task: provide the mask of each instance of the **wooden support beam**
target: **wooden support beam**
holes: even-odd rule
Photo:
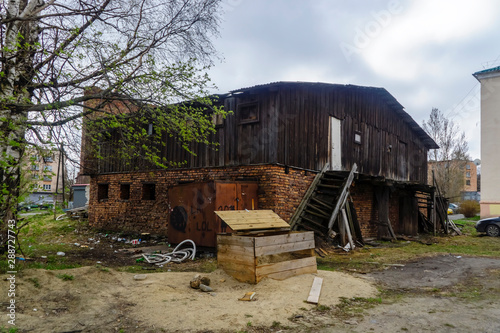
[[[329,221],[328,228],[330,230],[332,229],[334,222],[337,217],[340,210],[343,206],[347,197],[347,193],[350,186],[354,178],[354,173],[356,172],[357,168],[357,166],[355,162],[346,182],[345,183],[336,205],[332,214]]]

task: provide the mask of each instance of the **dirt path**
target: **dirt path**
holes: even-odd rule
[[[195,273],[171,272],[148,274],[146,280],[134,281],[134,274],[120,272],[94,267],[85,267],[63,271],[25,270],[17,283],[19,295],[17,299],[17,321],[21,332],[113,332],[121,329],[125,332],[187,332],[228,329],[232,331],[253,326],[265,326],[269,327],[278,323],[288,323],[288,319],[301,311],[313,309],[315,306],[305,303],[314,278],[312,274],[297,276],[284,281],[266,279],[255,286],[238,282],[219,269],[207,275],[212,282],[213,293],[204,293],[189,287],[189,282]],[[377,294],[376,288],[370,283],[343,273],[322,271],[317,274],[325,279],[322,294],[325,305],[332,306],[338,303],[340,297],[371,297]],[[257,300],[253,302],[237,301],[248,291],[255,291]],[[72,276],[72,280],[62,280],[63,276]],[[7,303],[2,294],[2,305]],[[6,281],[2,281],[2,288],[6,287]]]
[[[500,259],[455,256],[446,255],[422,259],[414,262],[406,263],[404,267],[392,267],[384,271],[369,274],[366,278],[384,286],[388,294],[396,293],[401,295],[386,304],[381,304],[364,311],[362,316],[358,316],[342,321],[333,327],[323,328],[321,332],[471,332],[500,332]]]
[[[205,275],[210,278],[214,293],[204,293],[188,286],[194,272],[169,272],[148,274],[146,280],[134,281],[134,274],[94,266],[61,271],[25,270],[18,276],[17,313],[18,332],[233,332],[241,331],[256,332],[441,332],[500,332],[500,259],[461,257],[446,255],[406,263],[404,267],[390,266],[385,270],[357,276],[336,272],[319,271],[318,275],[324,278],[319,308],[305,303],[314,275],[310,274],[291,278],[284,281],[265,280],[255,286],[238,282],[220,270]],[[256,291],[256,302],[238,301],[247,291]],[[2,293],[0,315],[5,318],[6,294]],[[377,286],[383,287],[382,304],[372,303],[379,295]],[[6,290],[7,280],[1,282],[1,290]]]

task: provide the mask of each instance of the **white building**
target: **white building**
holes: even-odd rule
[[[480,203],[481,207],[481,218],[496,216],[500,216],[500,117],[500,66],[493,68],[477,72],[472,75],[481,83],[481,199]]]

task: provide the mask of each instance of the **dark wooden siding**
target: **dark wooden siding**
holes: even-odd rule
[[[224,107],[233,112],[211,138],[213,142],[219,142],[219,147],[208,147],[203,144],[194,144],[191,148],[197,155],[191,155],[180,147],[175,141],[165,136],[166,147],[162,149],[162,155],[169,160],[177,162],[185,161],[184,168],[257,164],[264,163],[276,163],[308,169],[319,170],[328,162],[329,116],[341,119],[342,143],[342,167],[349,171],[355,162],[360,173],[397,180],[427,182],[427,149],[419,136],[398,113],[400,105],[389,99],[385,90],[378,88],[312,83],[277,83],[243,90],[223,99]],[[259,112],[259,121],[241,123],[238,106],[256,102]],[[117,166],[116,161],[106,160],[101,161],[101,172],[115,172],[126,171],[125,168]],[[354,142],[354,134],[358,132],[361,136],[361,143]],[[145,164],[141,168],[154,168]]]

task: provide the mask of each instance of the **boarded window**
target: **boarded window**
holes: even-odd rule
[[[121,184],[120,187],[120,199],[125,200],[129,200],[130,198],[130,184]]]
[[[241,104],[238,106],[239,122],[241,124],[247,123],[258,122],[259,120],[259,110],[258,103],[244,103],[246,104]]]
[[[107,200],[109,197],[109,184],[98,184],[98,199],[99,201],[103,200]]]
[[[149,183],[145,184],[143,184],[142,199],[143,200],[155,200],[155,184]]]

